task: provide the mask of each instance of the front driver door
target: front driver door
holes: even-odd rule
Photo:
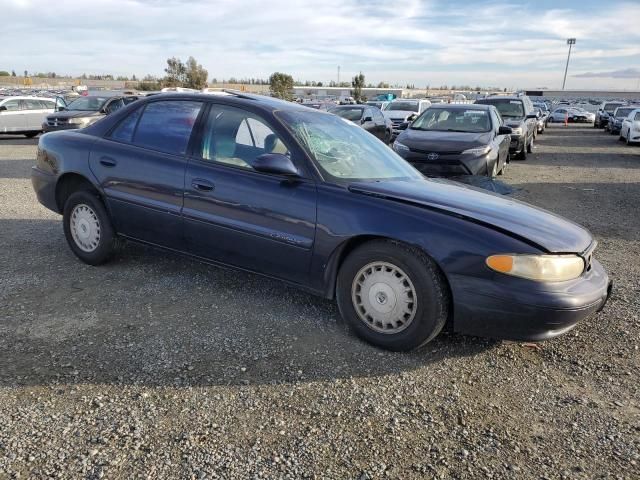
[[[316,225],[316,184],[311,178],[291,178],[257,172],[250,166],[256,157],[265,153],[279,153],[289,155],[299,167],[299,160],[277,132],[268,122],[257,115],[239,108],[212,103],[204,127],[201,146],[189,163],[185,180],[184,227],[186,241],[192,253],[223,263],[274,276],[298,283],[307,283]]]

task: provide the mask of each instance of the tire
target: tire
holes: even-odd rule
[[[621,134],[618,139],[619,141],[623,141],[625,140],[623,136]]]
[[[98,196],[90,191],[77,191],[69,196],[64,206],[63,215],[63,226],[66,239],[73,253],[81,260],[90,265],[99,265],[108,261],[117,248],[118,241],[110,219],[102,202]]]
[[[25,137],[28,138],[33,138],[39,134],[41,132],[37,131],[36,132],[32,132],[24,133]]]
[[[388,145],[392,142],[391,141],[392,134],[390,130],[386,130],[385,135],[383,141],[386,145]]]
[[[508,155],[502,167],[498,173],[499,176],[504,175],[505,172],[510,161],[510,156]]]
[[[421,251],[391,240],[379,240],[366,243],[350,253],[341,266],[337,279],[336,296],[340,313],[348,325],[359,337],[376,346],[393,351],[409,351],[424,345],[440,333],[449,315],[450,296],[446,280],[433,260]],[[401,292],[406,296],[402,302],[393,301],[393,306],[383,303],[398,298],[395,292]],[[405,303],[409,306],[401,313],[394,307],[400,303]],[[392,322],[383,323],[385,319]]]
[[[526,149],[527,153],[533,153],[533,149],[534,137],[532,136],[531,140],[527,146]]]
[[[494,163],[490,173],[488,169],[487,173],[489,178],[495,178],[498,174],[498,169],[499,157]]]

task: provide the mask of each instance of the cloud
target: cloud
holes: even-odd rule
[[[370,81],[439,85],[444,83],[516,86],[542,85],[559,86],[564,69],[567,35],[579,38],[572,54],[570,71],[606,71],[640,63],[640,32],[637,28],[640,4],[616,1],[576,0],[563,2],[563,9],[546,9],[534,1],[488,0],[467,5],[438,0],[396,0],[390,4],[379,0],[308,0],[304,2],[281,0],[98,0],[83,3],[76,0],[56,0],[54,8],[48,0],[12,0],[3,6],[3,17],[12,19],[0,28],[0,45],[11,45],[0,53],[0,70],[52,71],[71,74],[110,73],[117,75],[162,75],[166,58],[194,56],[216,78],[243,77],[266,78],[274,71],[289,72],[295,79],[328,81],[335,78],[338,64],[344,80],[362,71]],[[623,77],[591,77],[590,84],[623,82]],[[586,82],[576,75],[572,83]]]
[[[609,71],[597,72],[587,72],[573,75],[573,77],[580,78],[602,78],[625,79],[640,79],[640,69],[636,68],[628,68],[626,69]]]

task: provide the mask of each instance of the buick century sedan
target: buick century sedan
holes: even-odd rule
[[[543,340],[562,334],[604,306],[610,290],[609,278],[594,254],[596,242],[586,229],[547,211],[510,199],[444,180],[428,180],[382,142],[348,120],[287,102],[236,92],[230,95],[162,94],[135,102],[81,130],[48,133],[41,137],[31,180],[40,203],[63,216],[63,230],[71,250],[82,261],[95,266],[107,261],[124,239],[187,254],[202,260],[269,276],[337,301],[341,315],[359,336],[378,346],[393,350],[412,350],[430,341],[445,327],[461,333],[510,339]]]

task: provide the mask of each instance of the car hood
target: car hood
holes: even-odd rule
[[[93,111],[69,110],[61,111],[50,115],[49,116],[57,118],[75,118],[80,117],[84,118],[86,117],[103,116],[104,114],[100,112]]]
[[[402,133],[397,140],[411,149],[420,150],[431,152],[459,152],[467,149],[490,144],[491,132],[479,133],[445,132],[439,131],[423,131],[409,128]]]
[[[412,115],[417,115],[417,112],[410,111],[394,110],[386,110],[382,112],[386,118],[401,119],[405,119]]]
[[[374,196],[416,205],[435,210],[442,211],[479,223],[489,226],[534,245],[543,250],[552,253],[582,253],[588,249],[594,240],[589,232],[579,225],[550,212],[519,201],[473,187],[446,180],[430,180],[359,182],[349,184],[349,190],[355,193]]]

